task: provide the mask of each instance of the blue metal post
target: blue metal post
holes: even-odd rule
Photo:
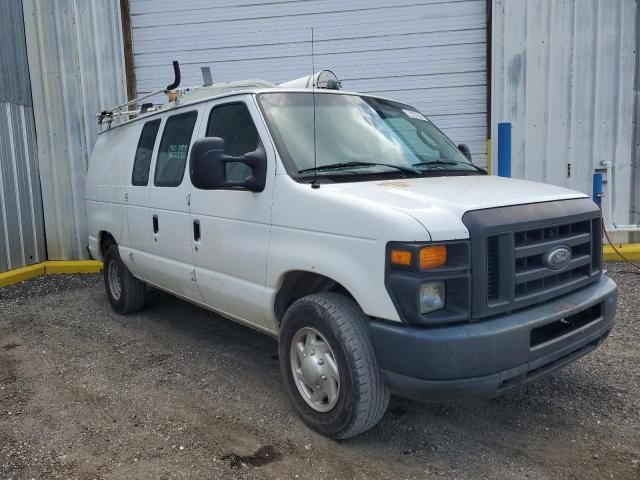
[[[593,189],[592,198],[595,203],[600,207],[602,202],[603,184],[603,173],[593,173]]]
[[[498,123],[498,175],[502,177],[511,177],[511,130],[512,126],[511,123]]]

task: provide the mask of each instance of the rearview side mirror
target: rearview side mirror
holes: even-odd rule
[[[471,153],[469,147],[465,144],[459,144],[458,147],[459,151],[471,162],[472,162],[472,158]]]
[[[205,137],[194,142],[190,155],[190,175],[192,183],[196,188],[206,190],[221,189],[244,190],[259,192],[264,190],[266,181],[267,157],[263,146],[261,142],[257,149],[242,156],[234,157],[225,154],[225,143],[223,139],[218,137]],[[243,165],[249,173],[243,180],[231,179],[229,174],[234,168]]]

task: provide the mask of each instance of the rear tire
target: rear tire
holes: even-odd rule
[[[145,300],[146,286],[143,282],[135,278],[130,272],[122,261],[119,252],[117,245],[113,244],[108,247],[104,257],[103,274],[103,278],[108,298],[114,311],[122,315],[133,313],[139,311],[143,308]]]
[[[321,293],[303,297],[289,307],[282,322],[279,341],[279,354],[281,371],[286,389],[296,411],[307,425],[322,434],[334,439],[344,439],[358,435],[370,429],[380,421],[386,411],[389,400],[389,391],[383,380],[367,331],[367,317],[355,302],[346,296],[334,293]]]

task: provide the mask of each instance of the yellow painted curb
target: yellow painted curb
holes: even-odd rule
[[[626,259],[631,260],[640,260],[640,243],[636,243],[634,244],[616,244],[615,246]],[[616,253],[611,245],[603,245],[603,259],[605,262],[616,261],[625,261]]]
[[[91,260],[86,261],[48,261],[44,262],[45,274],[58,274],[81,273],[93,273],[101,271],[102,267],[102,262]]]
[[[4,273],[0,273],[0,287],[2,287],[16,283],[36,277],[44,274],[45,270],[44,263],[40,263],[34,265],[12,270]]]
[[[0,274],[0,287],[2,287],[10,285],[46,274],[61,274],[84,273],[93,273],[101,271],[102,267],[102,262],[90,260],[91,261],[47,261],[37,264],[5,272]]]

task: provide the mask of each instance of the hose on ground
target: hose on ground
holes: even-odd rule
[[[605,226],[604,218],[603,216],[602,223],[602,230],[605,237],[608,243],[614,251],[625,263],[634,268],[634,270],[622,270],[623,273],[629,273],[633,274],[640,275],[640,264],[637,263],[627,258],[615,245],[612,241],[607,230]]]

